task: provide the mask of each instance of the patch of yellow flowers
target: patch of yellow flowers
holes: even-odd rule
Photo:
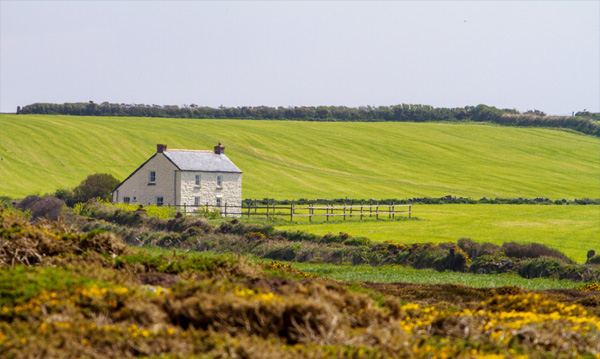
[[[251,289],[245,288],[234,288],[234,294],[238,297],[261,301],[266,302],[277,302],[281,301],[281,297],[277,296],[271,292],[263,293]]]

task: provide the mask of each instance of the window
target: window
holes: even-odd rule
[[[200,197],[194,197],[194,206],[199,206],[200,204]]]
[[[137,202],[136,196],[133,197],[133,202]]]
[[[150,171],[149,173],[148,184],[155,184],[156,182],[156,172],[154,171]]]
[[[217,178],[217,188],[222,188],[222,175],[218,175]]]
[[[128,204],[129,202],[130,204],[130,197],[124,197],[123,200],[123,202]]]
[[[162,206],[163,204],[163,198],[161,195],[160,197],[156,197],[156,205],[158,206]]]
[[[222,198],[217,197],[216,200],[216,207],[220,208],[222,204]]]
[[[198,174],[196,175],[195,176],[195,186],[200,186],[200,175]]]

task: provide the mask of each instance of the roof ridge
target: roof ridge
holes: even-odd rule
[[[166,152],[172,152],[176,151],[187,152],[197,152],[208,153],[212,153],[215,151],[207,150],[198,150],[180,149],[170,149],[165,151]]]

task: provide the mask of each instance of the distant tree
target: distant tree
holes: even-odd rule
[[[90,175],[77,186],[73,189],[73,194],[76,202],[86,202],[91,199],[95,198],[99,198],[103,200],[111,200],[111,191],[121,182],[111,174],[101,174],[99,173]]]

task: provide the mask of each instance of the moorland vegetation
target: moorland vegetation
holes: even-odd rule
[[[190,235],[181,245],[203,242],[207,237],[236,239],[241,243],[275,240],[279,242],[294,241],[266,226],[249,225],[231,220],[215,227],[206,219],[176,216],[167,220],[146,215],[141,210],[130,213],[91,201],[82,216],[67,210],[56,222],[42,217],[26,219],[27,214],[8,208],[0,209],[0,350],[6,358],[38,357],[53,358],[63,357],[230,358],[530,358],[596,358],[600,356],[600,286],[596,283],[584,283],[573,289],[531,291],[517,287],[475,288],[459,285],[420,285],[401,283],[346,283],[316,277],[279,262],[251,263],[243,256],[162,251],[158,253],[128,246],[119,238],[129,238],[127,230],[155,231],[162,235],[157,242],[174,233]],[[515,254],[567,261],[560,253],[539,246],[516,246],[512,244],[502,250]],[[322,238],[303,239],[295,244],[311,243],[335,247],[358,248],[366,244],[349,243],[342,233],[338,239]],[[462,249],[485,252],[499,250],[465,240],[450,247],[461,256]],[[98,225],[118,226],[121,232],[92,229]],[[389,244],[385,251],[401,253],[405,248]],[[420,253],[439,250],[425,244]],[[266,235],[283,237],[276,240]]]

